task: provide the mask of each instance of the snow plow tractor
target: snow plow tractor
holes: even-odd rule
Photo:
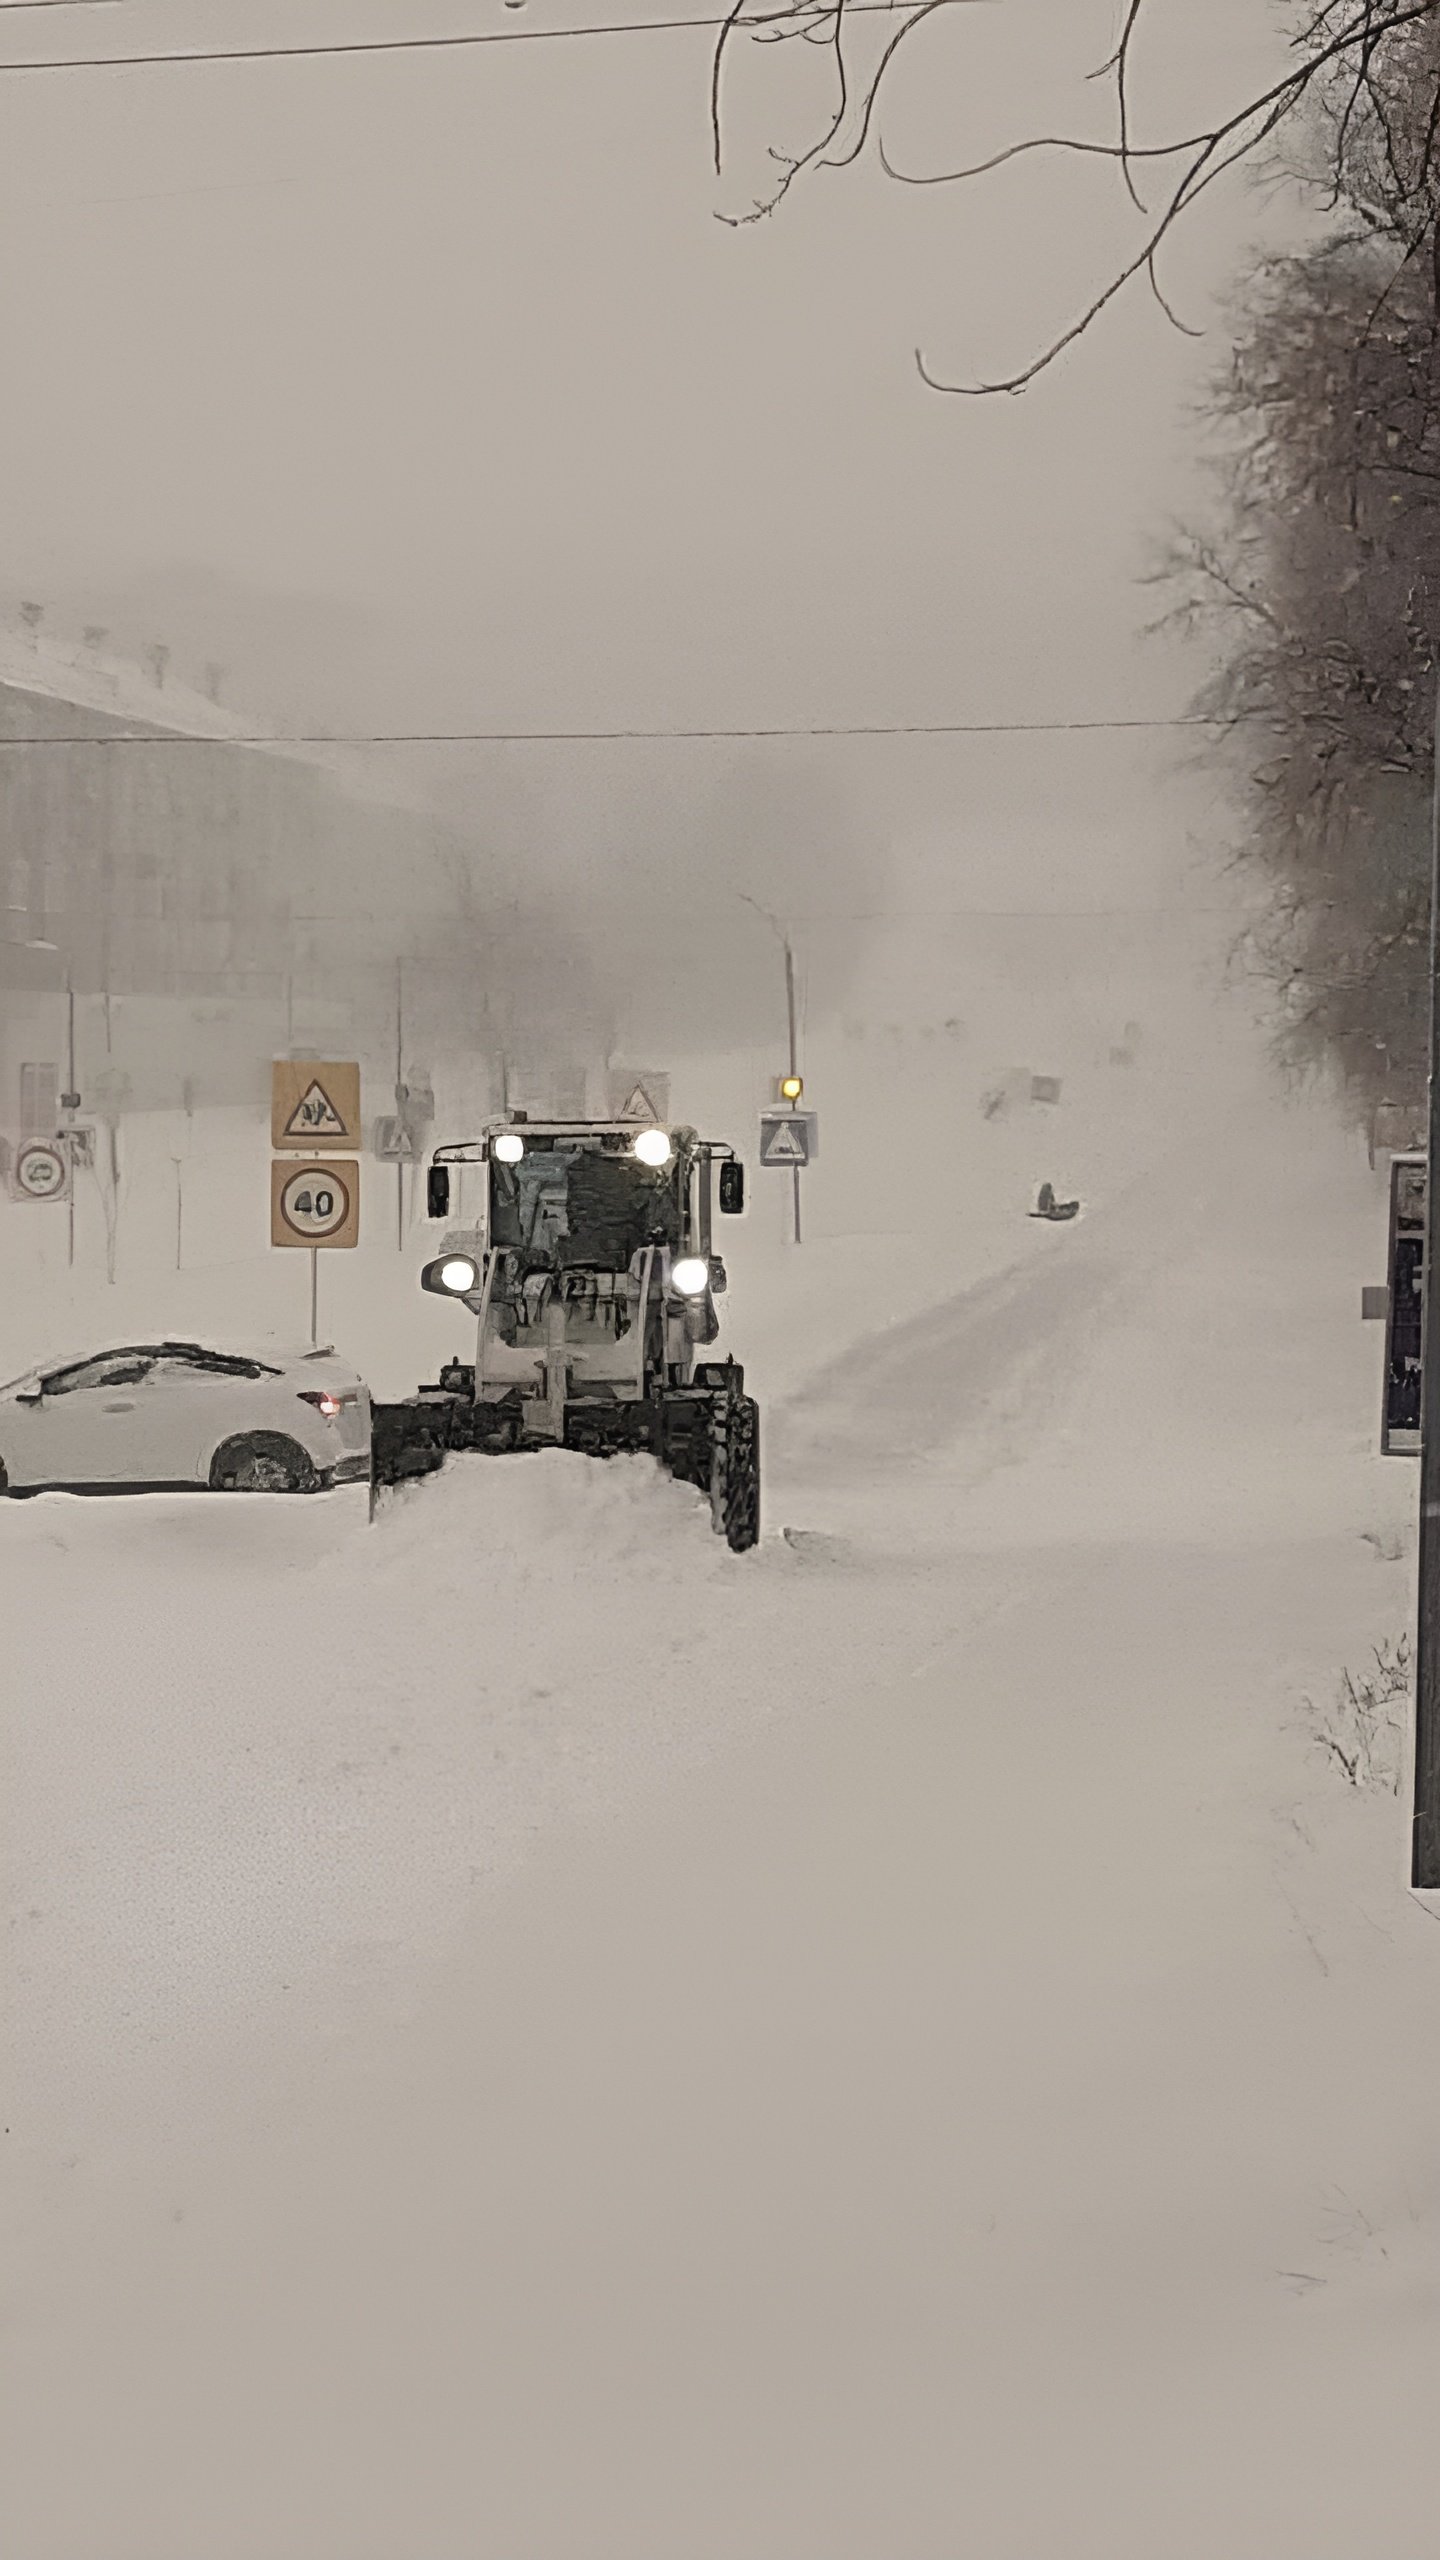
[[[475,1324],[473,1359],[456,1358],[411,1399],[374,1408],[374,1480],[379,1487],[433,1472],[455,1451],[501,1454],[553,1445],[600,1458],[641,1450],[708,1497],[713,1528],[739,1553],[756,1546],[760,1531],[759,1414],[734,1360],[709,1357],[720,1331],[716,1300],[726,1289],[725,1265],[713,1245],[713,1217],[744,1210],[744,1169],[728,1146],[701,1140],[693,1130],[624,1121],[532,1120],[517,1112],[490,1124],[478,1139],[436,1149],[427,1176],[427,1214],[447,1226],[419,1285],[466,1308]]]

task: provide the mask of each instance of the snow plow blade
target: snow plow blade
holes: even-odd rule
[[[376,1404],[373,1409],[372,1480],[377,1488],[438,1472],[454,1443],[457,1398],[421,1394],[392,1405]]]
[[[652,1401],[578,1401],[566,1406],[562,1446],[569,1451],[598,1459],[641,1452],[651,1454],[671,1475],[708,1496],[713,1527],[737,1554],[753,1549],[760,1537],[759,1408],[743,1391],[743,1371],[733,1364],[717,1364],[701,1370],[695,1382]],[[461,1388],[444,1385],[391,1405],[375,1405],[373,1427],[373,1482],[376,1490],[437,1473],[453,1453],[501,1454],[556,1445],[525,1430],[525,1403],[520,1397],[478,1402]]]

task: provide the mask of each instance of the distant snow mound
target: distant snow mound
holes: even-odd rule
[[[833,1534],[801,1529],[786,1526],[781,1533],[785,1545],[807,1566],[832,1566],[852,1564],[855,1560],[856,1552],[851,1541]]]

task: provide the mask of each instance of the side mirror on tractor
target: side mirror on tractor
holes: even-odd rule
[[[721,1214],[736,1215],[743,1213],[745,1202],[745,1168],[740,1161],[732,1159],[722,1162],[719,1171],[718,1199]]]
[[[427,1182],[427,1213],[430,1220],[440,1220],[448,1215],[450,1207],[450,1177],[448,1168],[443,1165],[433,1165],[428,1169]]]

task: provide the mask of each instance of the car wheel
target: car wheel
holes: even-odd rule
[[[229,1441],[217,1452],[210,1470],[210,1485],[212,1490],[245,1493],[312,1493],[319,1488],[320,1479],[312,1460],[299,1444],[280,1434],[254,1433]]]

